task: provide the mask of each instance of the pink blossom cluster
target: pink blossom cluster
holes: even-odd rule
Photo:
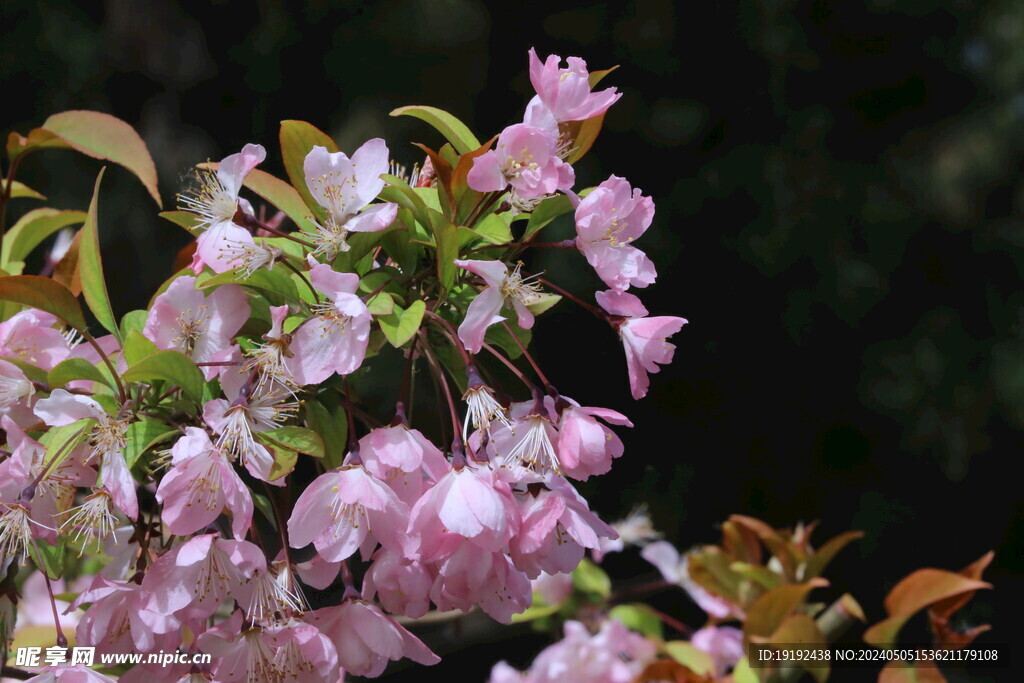
[[[494,147],[432,153],[419,177],[396,178],[386,142],[375,137],[347,156],[327,138],[308,147],[294,188],[259,169],[268,152],[256,143],[197,173],[197,186],[183,193],[173,218],[197,234],[190,266],[167,281],[148,306],[94,338],[70,314],[29,307],[0,323],[0,423],[7,436],[0,468],[0,576],[29,562],[50,573],[49,548],[104,558],[101,572],[77,572],[77,591],[54,626],[59,643],[73,627],[75,643],[105,653],[185,650],[213,655],[212,665],[162,668],[143,663],[120,675],[120,681],[339,681],[347,674],[378,677],[390,661],[406,658],[429,666],[440,659],[397,620],[439,611],[479,609],[502,623],[531,606],[534,579],[571,574],[587,553],[609,552],[619,534],[596,515],[571,482],[606,473],[625,448],[612,426],[633,426],[615,410],[584,405],[556,391],[501,312],[511,307],[520,334],[544,311],[544,282],[523,273],[514,238],[470,249],[485,218],[506,226],[548,200],[575,206],[576,248],[609,288],[584,307],[615,328],[624,346],[632,395],[646,395],[650,374],[672,359],[674,347],[666,341],[686,320],[651,316],[629,289],[654,283],[655,267],[633,243],[653,222],[654,203],[616,175],[577,197],[572,165],[580,126],[596,126],[619,95],[614,88],[595,92],[583,59],[551,56],[544,63],[530,50],[530,77],[536,91],[523,120],[501,131]],[[551,681],[582,661],[607,681],[629,681],[649,645],[609,619],[593,637],[576,621],[566,624],[566,640],[540,656],[528,676],[501,680]],[[384,422],[359,403],[358,386],[376,376],[367,360],[383,355],[389,342],[405,371],[391,422]],[[417,366],[430,372],[452,424],[409,420]],[[308,211],[287,214],[297,229],[262,220],[242,192],[246,186],[279,208],[305,200]],[[56,666],[30,680],[111,680],[83,666]],[[492,381],[491,358],[525,385],[519,399]],[[465,186],[448,186],[459,173],[442,165],[463,167]],[[499,330],[510,333],[517,347],[501,347]],[[529,363],[536,382],[513,361],[520,355]],[[95,314],[96,293],[85,295]]]

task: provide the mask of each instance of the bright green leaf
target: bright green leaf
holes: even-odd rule
[[[61,388],[71,381],[80,380],[85,380],[102,383],[112,388],[116,386],[109,377],[93,364],[83,358],[68,358],[56,365],[47,375],[47,381],[51,388]]]
[[[324,447],[324,466],[330,470],[341,465],[346,453],[347,441],[347,418],[338,396],[332,393],[323,393],[318,398],[304,402],[305,418],[307,425],[321,436]]]
[[[298,459],[298,452],[276,445],[267,447],[274,459],[269,475],[269,481],[275,481],[285,476],[293,471]]]
[[[11,198],[30,198],[43,200],[47,197],[16,180],[14,180],[11,185]]]
[[[193,229],[199,226],[199,218],[193,213],[185,211],[176,210],[162,212],[157,215],[184,229],[191,235]]]
[[[121,341],[120,331],[113,313],[105,281],[98,239],[98,213],[97,206],[99,190],[105,169],[101,169],[96,181],[92,198],[85,223],[82,229],[79,261],[82,290],[86,302],[100,324]]]
[[[151,354],[132,365],[121,375],[125,381],[148,382],[154,380],[163,380],[168,381],[180,387],[187,397],[196,402],[202,401],[202,392],[204,381],[203,375],[191,359],[178,351],[164,350]]]
[[[157,444],[178,433],[178,429],[159,421],[147,418],[134,422],[129,425],[125,435],[126,439],[126,446],[123,453],[127,465],[130,469],[141,455]]]
[[[3,237],[3,255],[0,261],[5,264],[12,261],[22,261],[44,240],[52,234],[66,227],[84,222],[87,214],[81,211],[61,211],[50,208],[40,208],[29,212],[20,218]]]
[[[321,146],[326,148],[328,152],[334,153],[340,151],[333,139],[325,133],[307,122],[295,120],[286,120],[281,122],[279,137],[284,165],[290,182],[303,199],[308,208],[322,217],[324,211],[309,192],[303,167],[305,158],[314,146]]]
[[[125,314],[122,318],[120,326],[122,338],[126,338],[130,331],[134,330],[141,333],[144,329],[148,318],[148,312],[144,310],[133,310]]]
[[[611,594],[611,582],[607,574],[598,565],[584,558],[572,574],[573,585],[576,589],[591,596],[606,598]]]
[[[129,124],[109,114],[91,111],[78,110],[63,112],[51,116],[43,123],[43,129],[56,135],[77,151],[98,159],[109,160],[125,167],[139,178],[158,206],[162,206],[157,185],[157,175],[155,166],[143,140]]]
[[[390,113],[391,116],[409,115],[418,118],[428,123],[441,133],[452,145],[460,155],[477,149],[481,146],[480,143],[467,126],[454,116],[447,112],[430,106],[414,105],[397,108]]]
[[[401,347],[411,339],[419,330],[426,307],[423,300],[417,298],[407,309],[403,310],[395,304],[393,314],[382,316],[377,319],[381,329],[391,344],[396,347]]]
[[[237,284],[260,290],[267,293],[277,294],[289,301],[298,301],[300,297],[297,286],[290,273],[282,267],[276,267],[270,270],[260,269],[247,276],[242,273],[233,270],[218,274],[204,281],[198,288],[206,289],[228,284]]]
[[[558,303],[563,298],[559,295],[548,293],[543,293],[534,298],[530,303],[526,304],[527,309],[536,316],[545,312]]]
[[[704,677],[712,677],[716,670],[715,662],[709,654],[697,648],[688,641],[672,641],[664,644],[665,652],[679,663],[685,666],[699,676]]]
[[[609,612],[609,617],[618,620],[629,629],[643,634],[648,637],[660,640],[663,634],[661,621],[646,604],[638,603],[615,605]]]
[[[124,357],[129,366],[136,364],[144,358],[157,352],[158,349],[154,343],[143,335],[138,329],[131,329],[125,337],[123,352]]]
[[[52,580],[58,579],[62,576],[66,559],[66,544],[64,536],[59,536],[56,547],[44,540],[36,539],[29,545],[30,554],[38,569],[42,571]]]
[[[522,240],[529,241],[539,231],[557,217],[574,210],[568,198],[563,194],[543,200],[530,215]]]
[[[380,292],[372,297],[366,302],[367,308],[372,316],[390,316],[394,311],[395,307],[394,300],[391,295],[386,292]]]
[[[314,457],[321,458],[325,456],[325,447],[323,439],[316,431],[298,426],[284,426],[273,430],[258,433],[260,439],[275,445]]]

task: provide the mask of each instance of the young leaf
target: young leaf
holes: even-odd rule
[[[57,540],[57,545],[52,545],[44,540],[36,539],[28,546],[31,555],[38,569],[44,572],[49,579],[56,580],[62,576],[66,558],[66,544],[64,536],[60,536]]]
[[[77,110],[52,115],[43,123],[43,129],[57,136],[75,150],[98,159],[109,160],[125,167],[137,176],[157,204],[162,207],[158,189],[156,168],[143,140],[129,124],[109,114],[91,111]]]
[[[162,422],[144,417],[142,420],[131,423],[125,433],[126,443],[123,453],[127,465],[130,469],[141,455],[157,444],[167,439],[177,432],[178,430]]]
[[[1,262],[5,264],[16,261],[22,261],[47,237],[63,228],[84,222],[87,214],[81,211],[61,211],[50,208],[40,208],[31,211],[20,218],[3,237]]]
[[[65,287],[49,278],[31,275],[0,277],[0,300],[13,302],[51,313],[78,330],[85,330],[87,326],[84,314],[78,301]]]
[[[152,354],[142,359],[130,367],[123,373],[122,378],[127,381],[144,382],[155,380],[163,380],[168,381],[180,387],[187,397],[196,402],[201,402],[204,380],[202,374],[192,360],[180,352],[171,350],[164,350]]]
[[[46,199],[46,197],[40,193],[30,188],[17,180],[13,180],[11,187],[11,198],[21,198]]]
[[[347,440],[347,420],[345,412],[336,395],[325,392],[315,399],[310,400],[304,403],[305,420],[308,426],[322,437],[324,448],[324,456],[323,463],[326,468],[332,469],[341,465],[346,452]]]
[[[540,230],[557,217],[574,210],[568,198],[562,194],[544,200],[537,206],[530,216],[521,241],[528,241]]]
[[[459,234],[457,228],[446,218],[440,213],[430,209],[428,214],[437,249],[435,257],[438,276],[444,291],[451,289],[457,275],[454,259],[458,257],[459,241]]]
[[[621,604],[612,608],[609,613],[609,617],[617,620],[631,630],[636,631],[654,639],[660,640],[663,634],[661,622],[656,614],[651,611],[650,607],[642,603]]]
[[[395,304],[393,314],[377,318],[381,329],[391,344],[396,347],[401,347],[411,339],[419,330],[426,307],[423,300],[417,299],[404,311]]]
[[[590,595],[606,598],[611,594],[611,583],[607,573],[591,561],[584,559],[572,573],[572,580],[574,588]]]
[[[285,426],[269,431],[258,433],[259,440],[281,447],[318,458],[324,457],[325,453],[324,441],[319,434],[311,429],[295,426]]]
[[[56,365],[47,375],[47,381],[51,388],[57,388],[65,386],[69,382],[77,380],[84,380],[102,383],[112,388],[116,387],[112,380],[91,363],[83,358],[67,358]]]
[[[144,310],[133,310],[125,314],[122,318],[120,326],[122,337],[126,338],[130,331],[135,331],[141,333],[145,327],[148,316],[148,312]]]
[[[97,204],[99,190],[105,169],[101,169],[96,181],[93,195],[82,232],[79,260],[82,289],[86,302],[100,324],[121,341],[121,333],[111,306],[105,281],[98,239],[98,217]]]
[[[131,328],[125,336],[125,340],[123,346],[123,353],[125,361],[130,366],[155,353],[159,350],[153,342],[144,336],[140,330]]]
[[[195,214],[185,211],[175,210],[173,211],[165,211],[158,214],[159,216],[184,229],[192,235],[192,230],[198,225],[199,220]]]
[[[325,133],[307,122],[295,120],[286,120],[281,122],[279,137],[284,165],[289,179],[310,210],[320,217],[324,217],[324,209],[316,201],[308,190],[303,166],[305,158],[315,145],[325,147],[331,154],[340,151],[333,139]]]
[[[268,448],[274,460],[269,475],[269,481],[275,481],[289,474],[294,468],[297,462],[298,457],[298,453],[294,451],[275,445]]]
[[[397,116],[406,115],[418,118],[428,123],[441,133],[452,145],[460,155],[478,149],[481,145],[477,139],[465,124],[448,112],[433,107],[418,105],[399,107],[391,112],[390,116]]]

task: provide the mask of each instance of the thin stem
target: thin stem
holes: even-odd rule
[[[127,393],[119,375],[111,361],[98,344],[95,338],[85,330],[77,328],[69,323],[96,351],[108,369],[114,380],[118,390],[120,402],[123,405],[128,399]]]
[[[281,260],[280,262],[287,268],[299,276],[299,277],[309,289],[313,296],[316,303],[319,304],[321,301],[317,291],[305,275],[287,260]]]
[[[588,303],[583,301],[576,296],[551,282],[542,278],[537,278],[538,282],[547,287],[554,290],[563,296],[573,301],[603,320],[608,321],[610,318],[609,314]]]
[[[648,608],[653,615],[668,626],[674,629],[685,636],[692,636],[693,630],[680,621],[669,615],[648,605],[646,607]]]
[[[575,241],[570,239],[559,242],[513,242],[502,244],[488,244],[477,247],[469,251],[470,254],[486,250],[495,249],[518,248],[527,248],[532,247],[571,250],[577,249]]]
[[[455,329],[451,323],[432,311],[428,310],[424,313],[431,321],[437,323],[447,332],[453,343],[462,356],[464,362],[468,365],[473,363],[472,358],[465,348]]]
[[[553,388],[553,386],[544,374],[532,356],[516,335],[515,335],[506,321],[502,321],[503,325],[517,344],[546,389],[550,393]]]
[[[14,178],[18,167],[24,154],[20,154],[13,159],[10,167],[9,167],[3,194],[0,198],[0,238],[6,233],[6,210],[11,198]]]
[[[414,336],[408,351],[408,357],[403,375],[403,379],[400,391],[400,402],[403,406],[408,404],[411,380],[414,368],[415,354],[415,349],[420,337]]]
[[[428,344],[424,341],[423,348],[424,352],[435,374],[439,377],[449,409],[450,416],[452,423],[454,436],[453,441],[461,446],[462,442],[458,412],[455,405],[447,379],[443,370],[439,364]]]
[[[56,632],[57,632],[56,645],[59,647],[67,647],[67,639],[63,632],[60,622],[50,579],[45,570],[42,573],[44,577],[52,610]]]
[[[493,191],[483,195],[477,205],[473,208],[465,221],[466,226],[472,228],[478,220],[480,220],[505,193],[505,189],[497,191]]]
[[[488,344],[484,343],[482,346],[502,363],[533,392],[536,388],[534,384],[508,359],[504,357],[501,353]]]

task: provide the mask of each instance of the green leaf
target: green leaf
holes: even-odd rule
[[[31,275],[0,277],[0,300],[10,301],[51,313],[78,330],[86,330],[87,324],[79,302],[65,287],[49,278]]]
[[[1,359],[12,364],[19,368],[25,375],[31,381],[43,383],[48,383],[47,371],[18,359],[12,358]]]
[[[157,215],[184,229],[191,235],[193,230],[200,224],[197,215],[186,211],[175,210],[162,212]]]
[[[92,198],[85,223],[82,230],[79,261],[82,290],[86,302],[100,324],[121,342],[121,334],[112,310],[105,281],[98,239],[98,218],[97,203],[99,190],[104,173],[104,167],[97,177]]]
[[[298,459],[298,452],[279,446],[275,445],[267,447],[274,459],[269,475],[269,481],[275,481],[285,476],[293,471]]]
[[[662,623],[646,604],[639,603],[615,605],[609,612],[609,617],[616,619],[631,630],[636,631],[654,639],[660,640],[663,634]]]
[[[50,208],[39,208],[24,214],[4,236],[2,246],[3,254],[0,260],[3,264],[15,261],[22,261],[44,240],[52,234],[66,227],[84,222],[87,214],[81,211],[61,211]]]
[[[480,143],[467,126],[454,116],[447,112],[433,107],[420,105],[400,107],[390,112],[391,117],[404,115],[416,117],[428,123],[442,134],[460,155],[477,149],[481,146]]]
[[[382,316],[377,319],[381,329],[391,344],[397,348],[402,346],[410,340],[419,330],[426,307],[423,300],[417,299],[404,311],[398,306],[394,305],[394,312],[390,315]]]
[[[272,526],[275,532],[278,528],[275,512],[269,498],[265,495],[254,491],[250,491],[251,496],[254,504],[255,509],[259,510]]]
[[[56,546],[52,545],[44,540],[36,539],[29,546],[30,554],[38,569],[44,572],[49,579],[54,580],[59,579],[63,574],[66,558],[66,544],[64,536],[59,536]]]
[[[664,645],[665,652],[675,660],[688,668],[700,677],[713,677],[716,670],[715,662],[710,655],[686,641],[671,641]]]
[[[513,614],[509,623],[523,623],[547,617],[557,613],[561,608],[560,604],[551,605],[535,603],[521,613]]]
[[[394,300],[390,294],[386,292],[380,292],[372,297],[366,302],[367,308],[372,316],[389,316],[394,312],[395,308]]]
[[[320,217],[324,217],[324,210],[316,201],[308,190],[303,166],[305,158],[315,145],[325,147],[331,154],[340,151],[333,139],[325,133],[307,122],[295,120],[286,120],[281,122],[279,137],[284,165],[289,179],[310,210]]]
[[[423,198],[403,180],[394,176],[385,174],[381,177],[389,184],[380,192],[379,196],[383,201],[395,203],[411,212],[416,221],[425,227],[430,225],[426,212],[427,206]]]
[[[164,350],[151,354],[132,365],[122,374],[123,380],[138,382],[149,382],[153,380],[163,380],[168,381],[180,387],[186,396],[195,402],[201,402],[204,379],[202,374],[192,360],[180,352],[171,350]]]
[[[297,286],[290,273],[281,268],[276,267],[270,270],[260,269],[247,276],[240,272],[232,270],[214,276],[206,280],[200,285],[198,289],[206,289],[229,284],[236,284],[279,295],[290,301],[298,301],[300,297]]]
[[[95,424],[95,420],[91,418],[86,418],[64,426],[51,428],[39,438],[39,442],[46,447],[46,462],[54,467],[58,465],[80,444],[84,441]]]
[[[158,349],[154,343],[143,335],[142,332],[136,329],[131,329],[125,337],[123,349],[123,353],[125,360],[129,366],[136,364],[144,358],[157,352]]]
[[[428,216],[430,220],[430,225],[434,235],[436,248],[436,266],[439,280],[446,293],[451,288],[455,281],[457,271],[454,261],[458,256],[459,244],[459,234],[457,228],[439,212],[428,208]]]
[[[133,310],[125,314],[122,318],[120,326],[122,338],[126,339],[128,334],[132,331],[136,331],[140,333],[144,330],[148,317],[148,312],[144,310]]]
[[[488,242],[492,244],[504,244],[514,241],[509,224],[501,214],[490,214],[478,223],[472,230]]]
[[[545,312],[554,306],[562,299],[561,295],[546,293],[538,295],[531,303],[526,304],[527,309],[536,316]]]
[[[321,436],[324,447],[323,465],[328,469],[333,469],[341,465],[346,453],[347,439],[347,418],[338,396],[331,393],[323,393],[317,398],[304,402],[305,419],[308,426]]]
[[[310,219],[310,212],[298,191],[286,182],[260,169],[254,169],[245,177],[244,186],[248,188],[281,211],[289,218],[302,230],[309,232],[316,232],[316,227]],[[197,165],[200,169],[215,170],[219,167],[219,162],[210,162]]]
[[[744,632],[747,637],[754,636],[770,637],[783,621],[801,605],[809,592],[815,588],[829,585],[825,579],[816,578],[802,584],[792,584],[782,585],[767,592],[756,599],[747,611],[748,618],[744,626]]]
[[[30,188],[17,180],[13,180],[11,186],[11,198],[30,198],[43,200],[47,198],[40,193]]]
[[[14,132],[8,134],[6,150],[9,160],[13,160],[21,155],[37,149],[52,148],[70,148],[69,144],[59,136],[42,128],[36,128],[31,131],[27,137]]]
[[[157,444],[178,433],[177,429],[157,420],[144,418],[139,421],[134,422],[129,425],[125,435],[126,439],[126,446],[122,452],[128,467],[132,467],[141,455]]]
[[[528,241],[538,232],[556,218],[562,215],[574,210],[568,198],[562,194],[544,200],[537,206],[530,216],[523,236],[522,241]]]
[[[47,381],[51,388],[61,388],[71,381],[80,380],[85,380],[102,383],[112,388],[116,387],[115,383],[97,367],[83,358],[68,358],[56,365],[47,375]]]
[[[258,438],[268,443],[318,458],[323,458],[325,454],[325,447],[323,439],[316,431],[298,426],[284,426],[273,430],[257,433]]]
[[[760,683],[760,678],[751,667],[749,663],[748,658],[745,656],[739,660],[734,668],[732,674],[734,683]]]
[[[607,574],[599,566],[584,558],[572,574],[573,585],[576,589],[589,595],[606,599],[611,593],[611,582]]]
[[[77,110],[64,112],[50,116],[43,124],[43,129],[56,135],[75,150],[94,158],[112,161],[123,166],[136,175],[159,206],[163,207],[157,185],[157,175],[155,166],[143,140],[129,124],[111,115],[92,111]]]
[[[520,343],[524,347],[528,347],[532,337],[531,330],[522,329],[514,321],[507,326],[499,323],[489,327],[485,335],[485,341],[490,344],[499,346],[510,359],[516,359],[523,355]]]

